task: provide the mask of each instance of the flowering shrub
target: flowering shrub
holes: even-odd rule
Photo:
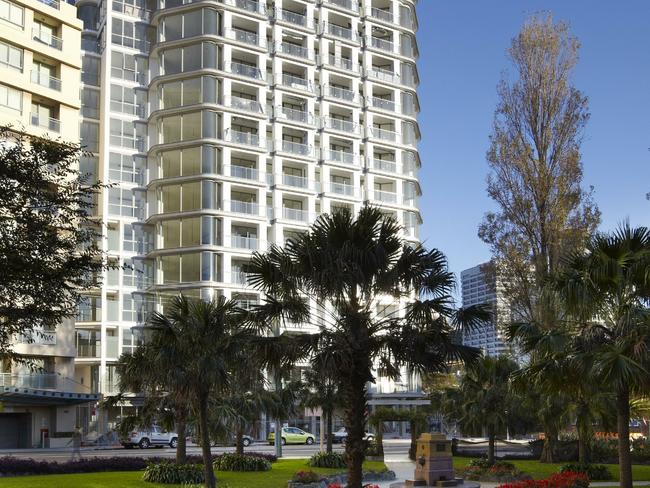
[[[297,472],[293,476],[292,481],[300,483],[313,483],[317,482],[321,480],[321,476],[317,473],[313,471],[309,470],[302,470]]]
[[[472,480],[477,480],[498,482],[509,481],[515,481],[529,478],[529,476],[517,469],[514,464],[508,462],[500,461],[490,464],[484,459],[473,459],[466,468],[461,471],[462,477]]]
[[[525,480],[512,483],[508,483],[500,485],[496,488],[587,488],[589,485],[589,479],[585,473],[567,471],[560,473],[556,473],[550,476],[549,478],[540,480]]]
[[[566,464],[561,468],[560,472],[565,472],[569,471],[574,472],[585,473],[591,481],[600,480],[610,480],[612,477],[612,475],[608,468],[604,465],[594,464]]]

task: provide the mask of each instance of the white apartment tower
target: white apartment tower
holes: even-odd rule
[[[463,333],[463,344],[481,349],[486,356],[497,356],[510,353],[510,348],[504,339],[503,328],[509,322],[510,311],[503,293],[503,287],[499,274],[485,268],[490,264],[484,263],[465,270],[461,272],[462,300],[463,307],[483,304],[491,306],[494,313],[493,321],[477,328]]]
[[[405,238],[418,243],[420,223],[417,144],[419,139],[417,85],[416,0],[156,0],[77,0],[78,16],[84,21],[81,137],[91,154],[84,161],[87,170],[112,185],[98,203],[98,211],[106,224],[104,245],[111,261],[127,268],[106,271],[102,286],[89,293],[76,324],[77,351],[76,379],[105,394],[115,389],[114,363],[120,354],[135,347],[140,339],[131,327],[143,323],[149,310],[163,310],[165,299],[178,293],[206,298],[221,295],[249,304],[261,299],[246,283],[247,265],[254,251],[263,251],[271,244],[283,244],[287,238],[305,231],[319,214],[345,207],[357,212],[366,202],[379,206],[403,225]],[[373,393],[399,400],[416,390],[415,385],[381,385]],[[89,425],[101,431],[130,406],[98,415],[88,412]],[[305,330],[304,324],[288,324],[287,329]]]

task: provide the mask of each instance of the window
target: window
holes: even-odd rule
[[[124,286],[135,286],[135,268],[132,260],[127,258],[124,262],[123,274],[122,281]]]
[[[194,147],[181,150],[172,151],[168,151],[161,153],[161,161],[162,177],[186,176],[200,174],[201,170],[201,147]]]
[[[135,197],[130,189],[114,188],[109,188],[109,215],[119,215],[132,217],[136,215],[136,206]]]
[[[84,84],[95,86],[99,86],[100,72],[100,60],[96,58],[89,56],[82,56],[82,62],[81,79]]]
[[[33,34],[34,39],[46,44],[51,47],[58,49],[62,49],[62,41],[56,35],[56,29],[55,27],[45,23],[37,21],[34,21]]]
[[[117,45],[140,49],[145,49],[146,25],[127,21],[114,17],[112,27],[112,42]]]
[[[122,353],[132,353],[134,349],[143,344],[143,335],[142,330],[126,328],[122,330]],[[123,319],[127,321],[136,321],[136,311],[135,302],[130,295],[123,295]]]
[[[0,18],[22,28],[24,27],[24,8],[12,2],[5,0],[0,0]]]
[[[80,138],[81,144],[84,150],[91,152],[97,153],[99,150],[99,124],[83,121],[80,126]]]
[[[99,117],[99,96],[100,92],[95,90],[85,89],[81,91],[81,112],[84,117],[88,117],[96,119],[100,118]]]
[[[131,115],[137,114],[137,108],[135,89],[126,87],[119,85],[111,84],[110,89],[110,109],[111,111],[123,113]]]
[[[166,109],[171,108],[192,105],[202,102],[201,93],[202,78],[193,78],[182,81],[166,83],[161,86],[161,92],[162,108]]]
[[[6,43],[0,41],[0,63],[10,68],[20,71],[22,71],[23,67],[23,50]]]
[[[197,112],[175,116],[166,117],[162,119],[162,138],[161,142],[166,143],[191,140],[197,139],[201,137],[201,112]]]
[[[15,89],[5,85],[0,84],[0,106],[21,112],[22,112],[22,101],[23,95],[22,91]]]
[[[137,252],[137,239],[134,227],[130,224],[125,224],[123,230],[123,250],[127,252]]]
[[[182,185],[167,185],[161,189],[161,198],[164,212],[172,212],[196,210],[201,208],[201,182],[195,182],[193,183],[186,183]]]
[[[110,144],[115,146],[122,147],[140,149],[142,139],[140,135],[141,130],[136,130],[136,125],[134,122],[111,118],[110,121]]]
[[[164,27],[161,31],[161,41],[169,41],[183,39],[204,34],[217,34],[216,27],[219,23],[216,12],[211,9],[203,9],[189,12],[184,14],[180,14],[169,16],[164,19]]]
[[[146,73],[148,67],[146,58],[137,57],[131,54],[122,53],[113,51],[111,54],[111,77],[132,81],[136,81],[136,73]]]
[[[143,165],[142,159],[136,156],[122,154],[111,152],[109,155],[109,179],[115,181],[119,181],[131,183],[137,182]]]
[[[164,74],[172,74],[197,70],[203,68],[216,68],[217,54],[217,49],[214,43],[205,42],[201,44],[196,44],[180,48],[171,49],[165,50],[162,54],[162,64]]]

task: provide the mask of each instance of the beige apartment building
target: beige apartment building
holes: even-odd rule
[[[19,132],[36,137],[46,136],[72,142],[79,141],[79,127],[81,50],[80,45],[82,22],[76,19],[76,7],[54,0],[0,0],[0,125],[11,125]],[[14,351],[33,358],[35,369],[22,364],[0,364],[0,448],[18,448],[65,445],[70,438],[70,434],[81,421],[77,417],[77,406],[97,401],[100,396],[91,394],[87,386],[74,381],[74,363],[76,355],[74,321],[70,320],[51,331],[47,330],[37,331],[29,336],[16,337]]]

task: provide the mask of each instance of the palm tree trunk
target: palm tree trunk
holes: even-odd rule
[[[410,420],[410,430],[411,430],[410,434],[411,440],[409,449],[408,454],[409,459],[413,461],[416,459],[417,443],[418,432],[417,431],[417,422],[414,420]]]
[[[488,458],[487,460],[489,465],[493,465],[495,462],[495,430],[493,425],[488,425]]]
[[[243,428],[240,424],[237,428],[236,433],[236,454],[240,455],[244,455],[243,434]]]
[[[555,442],[558,434],[556,429],[554,427],[550,428],[547,427],[545,430],[544,442],[540,458],[540,462],[545,463],[553,463],[554,461]]]
[[[176,464],[182,465],[187,463],[186,436],[187,425],[186,416],[187,414],[184,408],[176,409],[175,430],[178,436],[177,440],[176,455]]]
[[[346,414],[346,427],[347,431],[346,452],[348,467],[348,481],[347,488],[362,488],[362,477],[363,479],[362,467],[365,457],[365,444],[364,437],[367,403],[365,387],[365,379],[359,376],[351,378],[351,384],[349,390],[348,404]]]
[[[333,420],[333,411],[326,411],[328,412],[323,412],[326,416],[326,452],[331,453],[333,449],[332,446],[333,438],[332,440]]]
[[[216,481],[213,469],[211,452],[210,439],[208,424],[208,394],[202,394],[199,398],[199,420],[201,435],[202,454],[204,466],[205,486],[207,488],[216,488]]]
[[[619,389],[617,396],[617,415],[619,462],[620,478],[620,488],[632,488],[633,483],[632,476],[630,448],[629,431],[630,412],[629,399],[629,391],[627,385]]]
[[[377,447],[377,451],[376,449],[377,456],[381,456],[382,457],[384,456],[383,445],[383,421],[379,421],[377,424],[377,431],[376,435],[375,440]]]

